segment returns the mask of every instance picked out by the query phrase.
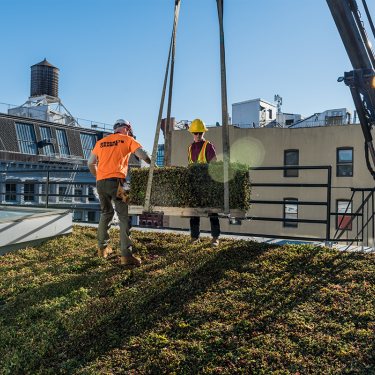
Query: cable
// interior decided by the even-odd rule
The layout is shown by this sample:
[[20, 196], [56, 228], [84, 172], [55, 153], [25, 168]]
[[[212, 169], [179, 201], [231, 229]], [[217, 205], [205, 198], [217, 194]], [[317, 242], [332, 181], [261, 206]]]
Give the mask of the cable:
[[369, 20], [370, 26], [372, 30], [374, 37], [375, 39], [375, 28], [370, 14], [366, 3], [366, 0], [362, 0], [363, 5], [368, 19]]

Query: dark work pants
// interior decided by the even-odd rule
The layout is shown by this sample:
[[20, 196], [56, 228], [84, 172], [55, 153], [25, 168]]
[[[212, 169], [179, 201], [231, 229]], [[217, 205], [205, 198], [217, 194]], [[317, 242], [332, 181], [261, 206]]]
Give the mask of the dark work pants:
[[118, 185], [117, 179], [115, 180], [108, 180], [101, 180], [97, 181], [97, 191], [100, 199], [100, 203], [102, 212], [97, 233], [98, 247], [102, 249], [106, 248], [110, 240], [109, 231], [111, 222], [114, 215], [114, 210], [112, 202], [114, 202], [116, 210], [120, 223], [120, 244], [121, 256], [132, 256], [132, 248], [131, 250], [132, 243], [129, 237], [130, 231], [130, 222], [128, 214], [128, 207], [121, 199], [116, 197]]
[[[199, 238], [200, 232], [200, 217], [191, 217], [190, 220], [190, 227], [191, 237], [194, 238]], [[212, 237], [219, 237], [220, 235], [220, 224], [219, 219], [217, 214], [213, 214], [210, 218], [211, 228], [211, 233]]]

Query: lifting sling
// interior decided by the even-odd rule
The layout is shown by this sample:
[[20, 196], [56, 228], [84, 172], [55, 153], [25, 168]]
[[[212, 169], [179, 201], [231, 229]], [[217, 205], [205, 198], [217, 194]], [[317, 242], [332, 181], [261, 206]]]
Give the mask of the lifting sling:
[[[143, 212], [149, 212], [153, 174], [154, 173], [158, 142], [160, 131], [162, 114], [164, 106], [164, 102], [170, 62], [172, 53], [168, 103], [166, 128], [165, 133], [164, 158], [163, 165], [167, 166], [168, 163], [171, 109], [173, 85], [174, 65], [177, 27], [181, 0], [175, 0], [174, 21], [166, 71], [158, 117], [151, 162], [149, 170], [149, 174], [144, 205]], [[229, 137], [228, 118], [227, 97], [225, 57], [223, 21], [223, 0], [216, 0], [217, 4], [219, 22], [220, 38], [221, 83], [222, 115], [222, 132], [224, 171], [224, 214], [229, 214], [229, 180], [228, 175], [229, 153]], [[207, 143], [206, 142], [200, 153], [201, 160], [205, 160], [205, 151]], [[189, 150], [189, 163], [191, 159], [190, 150]]]

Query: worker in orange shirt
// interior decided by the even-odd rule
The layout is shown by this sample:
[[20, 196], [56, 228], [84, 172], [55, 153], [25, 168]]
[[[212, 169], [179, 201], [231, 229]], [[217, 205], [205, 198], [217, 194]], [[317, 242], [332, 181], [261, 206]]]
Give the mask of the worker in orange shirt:
[[[191, 123], [189, 131], [193, 135], [194, 141], [188, 148], [188, 159], [189, 163], [208, 163], [213, 159], [217, 159], [215, 147], [209, 142], [204, 139], [204, 134], [207, 129], [203, 121], [199, 119], [196, 119]], [[219, 247], [220, 225], [219, 219], [217, 214], [212, 214], [210, 217], [212, 241], [211, 242], [211, 247]], [[199, 237], [200, 235], [200, 217], [190, 217], [190, 227], [191, 239], [189, 244], [194, 245], [198, 244], [200, 241]]]
[[137, 266], [141, 265], [141, 260], [133, 256], [132, 251], [132, 243], [129, 237], [130, 231], [130, 227], [127, 204], [117, 197], [117, 191], [119, 183], [119, 179], [126, 179], [130, 154], [132, 153], [149, 164], [151, 163], [151, 157], [133, 137], [133, 132], [129, 122], [123, 119], [118, 119], [113, 127], [114, 133], [98, 141], [95, 146], [88, 160], [88, 168], [97, 180], [97, 190], [99, 197], [102, 212], [97, 232], [98, 252], [98, 257], [107, 257], [113, 250], [107, 247], [110, 239], [109, 232], [111, 222], [114, 215], [113, 201], [120, 221], [120, 243], [121, 259], [120, 264], [124, 266]]

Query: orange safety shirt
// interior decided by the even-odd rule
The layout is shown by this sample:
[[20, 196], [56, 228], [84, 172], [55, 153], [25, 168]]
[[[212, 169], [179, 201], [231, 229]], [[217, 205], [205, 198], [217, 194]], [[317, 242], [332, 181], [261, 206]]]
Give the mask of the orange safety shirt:
[[143, 147], [131, 137], [117, 133], [106, 137], [98, 141], [93, 149], [92, 154], [96, 155], [99, 159], [97, 167], [97, 181], [109, 178], [126, 178], [130, 154], [135, 152], [135, 150]]

